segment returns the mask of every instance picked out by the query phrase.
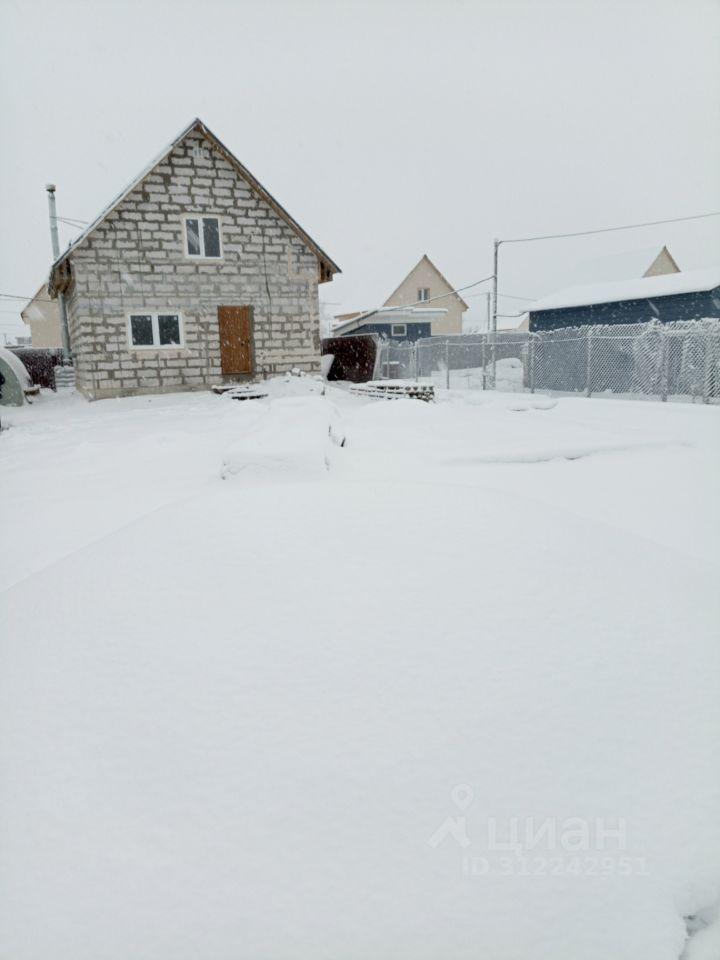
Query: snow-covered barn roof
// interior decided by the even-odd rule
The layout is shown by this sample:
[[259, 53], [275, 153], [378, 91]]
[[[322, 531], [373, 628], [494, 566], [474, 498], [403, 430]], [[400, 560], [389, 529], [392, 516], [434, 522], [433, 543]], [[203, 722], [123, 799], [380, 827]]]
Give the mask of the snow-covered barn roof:
[[634, 279], [582, 285], [565, 288], [535, 302], [528, 310], [533, 313], [551, 309], [558, 309], [631, 300], [640, 300], [696, 292], [704, 292], [720, 286], [720, 267], [710, 267], [703, 269]]
[[332, 333], [344, 333], [363, 327], [366, 322], [381, 323], [398, 323], [429, 322], [442, 318], [447, 312], [447, 308], [421, 307], [415, 306], [401, 307], [383, 307], [363, 313], [335, 325], [332, 329]]
[[199, 118], [195, 118], [115, 197], [69, 246], [52, 265], [50, 273], [49, 288], [53, 292], [55, 271], [94, 231], [104, 220], [170, 153], [173, 149], [193, 131], [200, 132], [236, 170], [241, 177], [262, 197], [316, 255], [325, 269], [325, 279], [331, 279], [333, 274], [341, 272], [340, 268], [302, 228], [297, 222], [203, 122]]

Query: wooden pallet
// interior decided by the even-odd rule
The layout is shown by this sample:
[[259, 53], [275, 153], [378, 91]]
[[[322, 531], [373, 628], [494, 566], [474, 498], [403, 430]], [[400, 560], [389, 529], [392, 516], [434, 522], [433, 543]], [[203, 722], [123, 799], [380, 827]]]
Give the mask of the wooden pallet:
[[435, 401], [434, 385], [428, 384], [422, 384], [393, 381], [371, 381], [364, 384], [354, 384], [349, 391], [354, 395], [372, 398], [391, 400], [405, 398], [417, 399], [427, 402]]
[[216, 385], [211, 388], [213, 392], [219, 395], [225, 395], [234, 400], [246, 400], [263, 399], [268, 396], [268, 392], [263, 386], [250, 384], [244, 385]]

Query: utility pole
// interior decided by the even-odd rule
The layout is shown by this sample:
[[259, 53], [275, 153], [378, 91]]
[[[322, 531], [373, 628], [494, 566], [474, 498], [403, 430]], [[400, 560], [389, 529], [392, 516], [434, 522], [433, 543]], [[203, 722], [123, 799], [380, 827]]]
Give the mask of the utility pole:
[[497, 324], [498, 296], [498, 265], [500, 240], [495, 237], [494, 242], [493, 263], [493, 282], [492, 299], [493, 303], [492, 316], [491, 357], [491, 388], [494, 389], [496, 381], [496, 346]]
[[[54, 262], [59, 258], [60, 254], [55, 197], [55, 184], [47, 184], [46, 189], [48, 196], [48, 204], [52, 249]], [[58, 297], [62, 342], [63, 362], [68, 365], [71, 361], [71, 349], [64, 292], [59, 292]]]

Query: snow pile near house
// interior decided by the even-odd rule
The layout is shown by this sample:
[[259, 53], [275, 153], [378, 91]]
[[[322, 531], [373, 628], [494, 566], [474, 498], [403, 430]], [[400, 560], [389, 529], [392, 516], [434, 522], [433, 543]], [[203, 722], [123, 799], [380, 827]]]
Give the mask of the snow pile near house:
[[[516, 358], [504, 358], [496, 361], [496, 380], [497, 390], [505, 392], [522, 392], [524, 385], [524, 370], [522, 361]], [[451, 390], [482, 390], [492, 374], [489, 363], [486, 368], [480, 367], [459, 368], [450, 370], [449, 383]], [[447, 386], [448, 380], [447, 369], [434, 371], [430, 379], [436, 388], [443, 388]]]
[[320, 396], [298, 396], [275, 399], [267, 406], [262, 406], [252, 425], [224, 454], [221, 474], [223, 478], [240, 475], [254, 482], [276, 481], [293, 482], [303, 479], [321, 479], [329, 468], [333, 445], [342, 446], [344, 435], [340, 414], [336, 407]]
[[504, 358], [496, 361], [496, 382], [498, 390], [512, 392], [517, 391], [521, 392], [523, 388], [523, 381], [524, 369], [522, 361], [517, 358]]
[[[476, 402], [363, 401], [328, 387], [327, 394], [243, 402], [198, 395], [84, 403], [64, 396], [9, 412], [10, 429], [0, 437], [3, 539], [14, 547], [0, 555], [0, 766], [5, 786], [0, 793], [0, 954], [19, 960], [124, 960], [138, 954], [182, 960], [270, 957], [309, 960], [319, 957], [469, 960], [478, 957], [548, 960], [679, 960], [690, 929], [686, 960], [710, 957], [712, 906], [720, 897], [718, 568], [718, 410], [690, 406], [492, 396]], [[482, 462], [485, 452], [572, 450], [580, 446], [596, 452], [580, 459]], [[219, 473], [236, 446], [239, 471], [223, 482]], [[328, 440], [338, 410], [346, 446]]]
[[692, 916], [688, 918], [687, 927], [689, 938], [688, 942], [682, 954], [681, 960], [716, 960], [720, 955], [720, 899], [708, 908], [698, 911]]
[[598, 425], [569, 420], [554, 413], [557, 401], [539, 397], [520, 397], [481, 394], [475, 396], [482, 413], [473, 405], [458, 401], [457, 395], [435, 404], [424, 404], [411, 400], [394, 400], [393, 410], [387, 410], [382, 401], [367, 405], [357, 411], [347, 425], [348, 445], [347, 455], [338, 461], [337, 467], [346, 477], [376, 475], [380, 465], [382, 474], [403, 477], [413, 470], [447, 479], [460, 468], [503, 463], [540, 463], [562, 459], [571, 460], [618, 451], [635, 451], [685, 442], [683, 436], [669, 429], [640, 431], [621, 426], [620, 421]]
[[297, 370], [287, 371], [284, 376], [272, 378], [262, 383], [272, 398], [299, 396], [323, 396], [327, 387], [323, 378], [319, 376], [313, 376]]

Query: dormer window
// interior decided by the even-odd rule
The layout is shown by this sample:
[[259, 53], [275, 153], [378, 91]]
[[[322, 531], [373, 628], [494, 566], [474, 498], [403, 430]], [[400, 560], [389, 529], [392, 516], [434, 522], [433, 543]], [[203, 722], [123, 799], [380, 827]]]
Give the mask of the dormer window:
[[191, 258], [208, 259], [218, 259], [222, 257], [220, 235], [220, 222], [218, 217], [200, 217], [190, 216], [185, 218], [185, 229], [186, 255]]
[[429, 288], [419, 288], [417, 294], [417, 300], [421, 302], [428, 301], [430, 298], [430, 292]]

